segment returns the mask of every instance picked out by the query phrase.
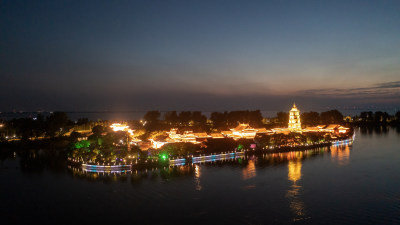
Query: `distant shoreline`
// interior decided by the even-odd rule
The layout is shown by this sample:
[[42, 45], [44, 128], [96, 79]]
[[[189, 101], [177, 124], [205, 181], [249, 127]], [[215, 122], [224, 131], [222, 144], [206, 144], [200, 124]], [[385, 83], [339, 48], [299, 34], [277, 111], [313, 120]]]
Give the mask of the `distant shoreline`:
[[[129, 110], [125, 111], [65, 111], [72, 120], [77, 120], [81, 118], [87, 118], [92, 121], [103, 120], [122, 120], [127, 121], [134, 120], [138, 120], [142, 119], [146, 112], [149, 112], [145, 110]], [[35, 118], [39, 113], [45, 116], [50, 115], [52, 111], [8, 111], [4, 112], [0, 112], [0, 120], [9, 120], [23, 118]], [[386, 112], [390, 114], [395, 114], [400, 108], [394, 107], [389, 108], [385, 108], [363, 109], [343, 109], [339, 110], [343, 115], [348, 116], [358, 116], [361, 112], [370, 111], [379, 111]], [[260, 110], [263, 116], [263, 117], [270, 118], [275, 117], [277, 113], [284, 110]], [[195, 110], [186, 110], [188, 111], [199, 111], [205, 114], [208, 118], [212, 112], [217, 112], [234, 111], [236, 110], [217, 110], [213, 111], [205, 110], [207, 111]], [[172, 110], [160, 110], [159, 112], [163, 115], [167, 112], [169, 112]], [[320, 113], [327, 110], [332, 110], [330, 109], [322, 109], [314, 111], [316, 112]], [[313, 110], [301, 110], [305, 112], [313, 111]], [[185, 110], [180, 110], [176, 112], [181, 112]]]

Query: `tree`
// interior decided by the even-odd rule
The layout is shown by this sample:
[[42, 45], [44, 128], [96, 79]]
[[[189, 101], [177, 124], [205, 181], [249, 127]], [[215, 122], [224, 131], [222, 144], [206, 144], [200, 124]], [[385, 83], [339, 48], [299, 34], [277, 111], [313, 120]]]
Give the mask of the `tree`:
[[46, 123], [45, 119], [43, 115], [39, 113], [36, 117], [36, 120], [33, 122], [35, 123], [34, 127], [34, 132], [36, 137], [39, 137], [44, 135], [46, 131]]
[[182, 111], [181, 113], [180, 111], [178, 118], [179, 118], [179, 122], [183, 125], [188, 125], [190, 120], [191, 120], [191, 112], [189, 111]]
[[64, 112], [54, 112], [48, 116], [46, 122], [47, 132], [48, 136], [53, 137], [57, 134], [61, 134], [65, 132], [66, 132], [68, 123], [69, 122], [67, 114]]
[[33, 136], [34, 122], [31, 118], [22, 118], [18, 119], [13, 119], [11, 122], [11, 123], [15, 129], [16, 133], [17, 136], [21, 137], [22, 140], [27, 140], [31, 137]]
[[307, 125], [316, 126], [316, 125], [320, 124], [320, 116], [318, 112], [314, 112], [310, 111], [312, 112], [306, 112], [301, 115], [301, 123]]
[[322, 112], [321, 115], [321, 119], [322, 123], [327, 124], [343, 124], [344, 122], [342, 113], [341, 113], [337, 110], [329, 110], [331, 111]]
[[366, 122], [368, 118], [368, 112], [361, 112], [360, 115], [360, 119], [364, 122]]
[[71, 132], [70, 136], [70, 140], [73, 141], [77, 141], [78, 139], [78, 138], [82, 137], [82, 134], [78, 132], [74, 131], [72, 132]]
[[194, 124], [198, 126], [202, 126], [206, 124], [207, 119], [206, 116], [202, 115], [203, 114], [199, 111], [194, 111], [193, 113], [192, 111], [191, 118], [191, 122], [192, 120]]
[[282, 125], [287, 125], [289, 121], [289, 113], [285, 112], [279, 112], [277, 113], [277, 117], [278, 123], [280, 123]]
[[376, 113], [375, 111], [374, 118], [374, 122], [377, 123], [383, 123], [385, 124], [389, 118], [390, 117], [387, 112], [385, 112], [377, 111]]
[[317, 142], [321, 139], [323, 138], [318, 134], [311, 133], [307, 133], [305, 134], [304, 135], [306, 139], [306, 142], [309, 144], [313, 144]]
[[148, 111], [144, 116], [144, 120], [149, 123], [157, 123], [159, 119], [161, 114], [160, 113], [159, 111]]
[[249, 123], [253, 124], [254, 125], [258, 126], [262, 124], [263, 117], [261, 112], [260, 110], [256, 110], [254, 111], [250, 111], [248, 116], [249, 118]]
[[271, 136], [266, 134], [258, 134], [254, 139], [254, 140], [256, 143], [258, 147], [263, 147], [267, 146], [271, 144]]
[[172, 156], [174, 156], [192, 154], [197, 150], [197, 146], [195, 144], [191, 143], [167, 143], [169, 144], [165, 144], [158, 153], [159, 154], [166, 154]]
[[214, 128], [219, 127], [225, 127], [227, 124], [227, 112], [222, 113], [220, 112], [212, 112], [210, 118], [211, 121], [213, 122]]
[[177, 124], [178, 120], [178, 116], [176, 111], [169, 111], [171, 112], [166, 112], [164, 116], [165, 121], [169, 124], [175, 126]]
[[203, 150], [204, 153], [212, 153], [228, 151], [232, 151], [238, 146], [238, 142], [237, 142], [232, 138], [223, 138], [219, 139], [207, 139], [207, 142], [206, 140], [205, 145], [208, 146], [204, 149]]
[[101, 136], [101, 134], [105, 131], [105, 127], [104, 127], [100, 125], [97, 125], [93, 127], [92, 130], [93, 135], [97, 136]]
[[88, 118], [80, 118], [78, 119], [76, 124], [79, 125], [83, 125], [88, 123], [89, 122]]

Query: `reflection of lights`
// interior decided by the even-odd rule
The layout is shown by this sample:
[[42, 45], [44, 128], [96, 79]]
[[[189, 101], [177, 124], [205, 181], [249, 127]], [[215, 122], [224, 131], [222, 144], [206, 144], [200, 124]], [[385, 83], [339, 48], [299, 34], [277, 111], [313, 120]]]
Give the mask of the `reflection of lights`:
[[195, 178], [196, 186], [196, 190], [199, 191], [203, 188], [202, 187], [200, 183], [200, 178], [201, 174], [200, 167], [197, 165], [195, 165]]
[[301, 178], [301, 165], [302, 167], [301, 161], [297, 160], [298, 161], [289, 161], [288, 166], [288, 176], [289, 180], [295, 183], [297, 181]]
[[286, 195], [290, 202], [290, 207], [295, 214], [295, 218], [292, 220], [295, 221], [305, 219], [304, 208], [304, 203], [299, 199], [300, 191], [302, 187], [298, 184], [297, 183], [301, 178], [301, 170], [302, 164], [299, 158], [298, 160], [293, 160], [289, 161], [288, 166], [288, 177], [289, 181], [292, 181], [293, 183], [290, 187], [292, 188], [288, 190], [288, 191]]
[[197, 165], [195, 165], [195, 176], [196, 178], [200, 178], [201, 175], [199, 166]]
[[243, 179], [246, 180], [256, 176], [255, 160], [252, 159], [248, 161], [248, 163], [247, 167], [243, 169], [242, 173], [243, 175]]
[[192, 157], [192, 163], [197, 164], [195, 163], [200, 163], [217, 161], [221, 161], [229, 159], [233, 159], [242, 158], [244, 157], [244, 152], [229, 152], [231, 153], [227, 153], [208, 155], [200, 156], [196, 157]]
[[344, 144], [346, 145], [336, 145], [331, 147], [331, 158], [333, 161], [337, 160], [339, 166], [343, 166], [348, 164], [350, 159], [350, 149], [348, 144]]

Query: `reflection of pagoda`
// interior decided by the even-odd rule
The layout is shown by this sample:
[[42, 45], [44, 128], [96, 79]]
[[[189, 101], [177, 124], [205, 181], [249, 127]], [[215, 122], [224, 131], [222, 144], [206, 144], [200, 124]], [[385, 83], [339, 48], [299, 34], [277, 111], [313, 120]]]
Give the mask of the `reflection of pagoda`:
[[294, 104], [292, 109], [289, 112], [289, 118], [288, 129], [293, 132], [300, 132], [302, 131], [301, 127], [300, 116], [300, 112], [297, 108], [295, 104]]

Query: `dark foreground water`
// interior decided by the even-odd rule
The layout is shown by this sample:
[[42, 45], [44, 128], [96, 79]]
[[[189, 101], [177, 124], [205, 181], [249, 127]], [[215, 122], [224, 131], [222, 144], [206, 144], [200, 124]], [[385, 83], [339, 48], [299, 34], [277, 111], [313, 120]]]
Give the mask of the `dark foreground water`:
[[400, 224], [400, 133], [398, 129], [376, 129], [367, 131], [356, 130], [356, 139], [352, 146], [338, 146], [307, 151], [268, 155], [261, 157], [252, 157], [220, 163], [206, 164], [158, 170], [141, 171], [124, 174], [108, 174], [87, 173], [74, 169], [70, 169], [62, 162], [49, 158], [42, 152], [31, 152], [2, 160], [0, 174], [0, 224], [38, 224], [163, 224]]

